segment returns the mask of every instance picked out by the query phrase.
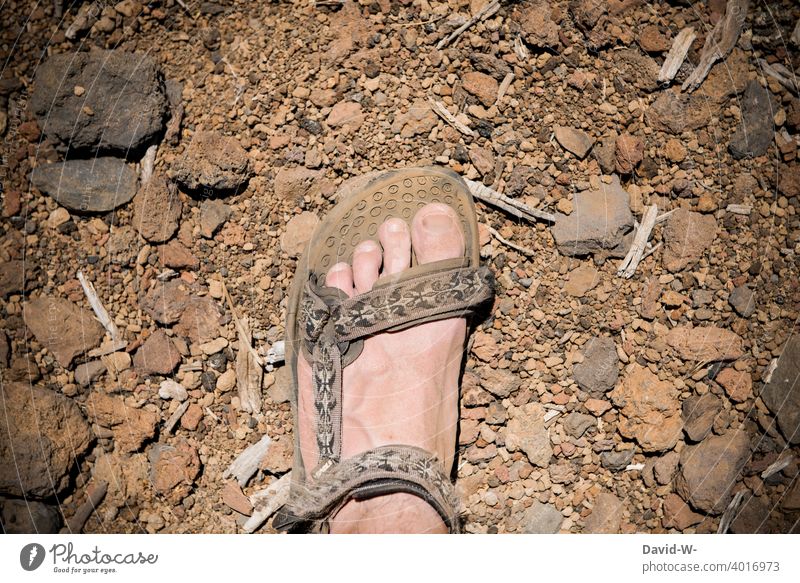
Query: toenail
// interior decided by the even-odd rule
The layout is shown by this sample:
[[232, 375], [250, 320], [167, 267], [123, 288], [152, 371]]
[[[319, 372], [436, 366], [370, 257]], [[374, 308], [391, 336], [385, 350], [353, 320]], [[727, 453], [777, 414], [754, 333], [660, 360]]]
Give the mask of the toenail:
[[357, 253], [371, 252], [376, 250], [378, 248], [378, 244], [372, 240], [366, 240], [358, 244], [354, 252]]
[[450, 230], [454, 225], [454, 221], [450, 215], [443, 213], [431, 213], [425, 215], [422, 219], [422, 225], [426, 230], [434, 232], [444, 232]]
[[400, 220], [393, 220], [391, 221], [387, 221], [387, 225], [386, 227], [389, 232], [394, 233], [401, 233], [406, 231], [406, 225], [404, 221]]

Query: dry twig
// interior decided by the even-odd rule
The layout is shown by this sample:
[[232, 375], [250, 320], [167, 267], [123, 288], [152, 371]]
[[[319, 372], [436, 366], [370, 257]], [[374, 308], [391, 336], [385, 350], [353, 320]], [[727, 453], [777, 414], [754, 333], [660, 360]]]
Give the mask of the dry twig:
[[450, 112], [442, 102], [433, 99], [429, 97], [429, 103], [434, 112], [438, 115], [458, 131], [467, 136], [474, 137], [475, 133], [470, 128], [460, 121], [452, 114]]
[[245, 533], [252, 533], [258, 529], [270, 516], [288, 501], [290, 485], [291, 485], [291, 472], [289, 472], [264, 489], [251, 495], [249, 498], [253, 508], [253, 513], [243, 526]]
[[499, 9], [500, 1], [498, 0], [493, 0], [486, 4], [476, 15], [471, 18], [447, 37], [443, 39], [436, 45], [436, 49], [441, 49], [449, 44], [460, 36], [465, 31], [479, 21], [484, 19], [494, 14]]
[[173, 413], [165, 424], [164, 429], [165, 434], [170, 434], [188, 408], [191, 402], [188, 401], [183, 401]]
[[231, 464], [223, 474], [223, 479], [230, 477], [235, 477], [240, 487], [244, 487], [257, 470], [259, 465], [266, 454], [272, 442], [268, 435], [264, 435], [257, 443], [251, 445], [242, 452]]
[[728, 0], [724, 17], [717, 23], [712, 32], [707, 38], [701, 53], [699, 63], [691, 74], [682, 85], [683, 90], [693, 91], [704, 81], [714, 63], [719, 60], [723, 59], [728, 55], [735, 45], [743, 28], [750, 0]]
[[744, 491], [739, 491], [733, 498], [726, 509], [722, 516], [718, 527], [717, 534], [725, 534], [728, 530], [743, 500], [744, 495]]
[[762, 59], [758, 59], [758, 62], [765, 74], [775, 79], [784, 87], [797, 96], [800, 92], [800, 85], [797, 81], [795, 75], [779, 63], [771, 65]]
[[535, 255], [534, 251], [528, 248], [513, 243], [503, 237], [497, 230], [487, 224], [486, 226], [490, 233], [502, 243], [526, 255], [531, 256]]
[[675, 37], [671, 48], [665, 59], [658, 76], [658, 83], [667, 83], [672, 81], [683, 63], [690, 47], [696, 37], [693, 27], [687, 27], [680, 31]]
[[464, 179], [473, 197], [482, 201], [502, 209], [518, 218], [534, 222], [538, 220], [542, 220], [554, 223], [557, 218], [551, 213], [535, 209], [512, 199], [478, 182], [468, 179]]
[[81, 271], [77, 271], [77, 277], [90, 304], [99, 321], [111, 336], [112, 342], [116, 343], [120, 341], [119, 330], [109, 315], [99, 298], [92, 283], [87, 280]]
[[[220, 279], [222, 286], [224, 296], [227, 302], [233, 318], [235, 326], [240, 337], [243, 336], [247, 336], [247, 332], [242, 325], [241, 321], [238, 316], [231, 298], [226, 286], [224, 279], [220, 275]], [[263, 367], [264, 365], [261, 359], [254, 348], [249, 344], [247, 348], [257, 364]]]
[[255, 360], [251, 351], [251, 336], [247, 318], [242, 318], [238, 340], [239, 346], [235, 364], [238, 392], [242, 409], [249, 413], [259, 413], [261, 409], [261, 385], [263, 370], [261, 363]]
[[498, 92], [496, 103], [499, 103], [505, 95], [514, 79], [515, 75], [510, 72], [504, 78], [499, 87]]
[[650, 235], [656, 223], [658, 213], [658, 209], [657, 205], [650, 205], [645, 213], [641, 224], [637, 230], [634, 240], [628, 253], [621, 262], [618, 268], [617, 275], [626, 278], [632, 277], [643, 258]]

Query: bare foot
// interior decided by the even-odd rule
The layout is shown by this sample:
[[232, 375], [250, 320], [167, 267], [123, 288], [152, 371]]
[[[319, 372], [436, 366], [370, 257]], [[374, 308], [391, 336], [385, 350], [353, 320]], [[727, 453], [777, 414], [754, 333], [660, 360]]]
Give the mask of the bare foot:
[[[458, 382], [467, 322], [461, 317], [426, 323], [396, 332], [385, 332], [365, 340], [361, 355], [343, 370], [342, 425], [342, 459], [378, 446], [399, 443], [417, 446], [438, 455], [447, 474], [451, 470], [455, 453], [458, 418]], [[378, 230], [379, 243], [369, 240], [361, 242], [354, 251], [353, 264], [339, 263], [329, 268], [325, 285], [341, 289], [350, 297], [370, 290], [380, 275], [398, 273], [410, 267], [412, 247], [419, 264], [458, 257], [464, 254], [464, 237], [454, 210], [447, 205], [432, 203], [419, 210], [412, 221], [411, 232], [402, 219], [388, 219]], [[422, 499], [410, 494], [398, 493], [345, 504], [330, 522], [331, 533], [432, 532], [444, 533], [448, 530], [435, 509]], [[298, 360], [300, 446], [305, 466], [309, 471], [317, 465], [318, 453], [315, 438], [315, 416], [311, 368], [301, 353]]]

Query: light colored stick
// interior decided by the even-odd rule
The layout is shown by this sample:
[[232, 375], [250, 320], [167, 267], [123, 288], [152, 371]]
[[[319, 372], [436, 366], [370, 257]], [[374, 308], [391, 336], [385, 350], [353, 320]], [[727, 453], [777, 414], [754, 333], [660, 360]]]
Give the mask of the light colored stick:
[[739, 491], [732, 499], [720, 520], [718, 528], [717, 534], [725, 534], [728, 530], [733, 519], [737, 511], [743, 500], [744, 495], [744, 491]]
[[449, 44], [460, 36], [465, 31], [479, 21], [490, 16], [499, 9], [500, 1], [498, 0], [493, 0], [485, 5], [476, 15], [471, 18], [447, 37], [443, 39], [436, 45], [436, 49], [441, 49]]
[[102, 501], [106, 494], [108, 485], [106, 481], [100, 481], [94, 484], [86, 499], [76, 511], [75, 514], [66, 521], [66, 525], [60, 529], [59, 534], [79, 534], [88, 519]]
[[288, 501], [291, 482], [291, 472], [289, 472], [263, 490], [252, 494], [249, 498], [253, 507], [253, 513], [243, 526], [245, 533], [252, 533], [258, 529], [270, 516]]
[[165, 424], [164, 428], [164, 432], [168, 434], [172, 432], [172, 431], [188, 408], [191, 403], [187, 400], [182, 403], [178, 407], [173, 413]]
[[100, 347], [91, 350], [87, 353], [89, 357], [97, 357], [102, 356], [125, 349], [127, 345], [127, 341], [123, 340], [118, 340], [120, 341], [113, 342], [107, 345], [101, 345]]
[[534, 222], [538, 220], [543, 220], [553, 223], [557, 220], [554, 214], [536, 209], [512, 199], [487, 187], [481, 183], [468, 179], [464, 179], [473, 197], [487, 203], [502, 209], [518, 218]]
[[499, 87], [498, 92], [496, 103], [499, 103], [505, 95], [507, 91], [514, 79], [515, 75], [510, 72], [504, 78]]
[[687, 27], [680, 31], [674, 39], [672, 46], [662, 66], [657, 79], [659, 83], [668, 83], [672, 81], [683, 63], [690, 48], [696, 37], [693, 27]]
[[643, 260], [648, 257], [654, 253], [661, 247], [663, 243], [659, 241], [659, 243], [650, 249], [646, 252], [644, 254], [642, 257], [642, 261]]
[[[228, 291], [223, 277], [220, 274], [220, 279], [222, 286], [224, 296], [227, 302], [233, 318], [235, 325], [240, 336], [247, 335], [245, 331], [234, 307], [232, 300]], [[257, 363], [263, 367], [263, 362], [253, 347], [248, 344], [248, 349]]]
[[775, 474], [781, 471], [789, 465], [793, 460], [794, 456], [790, 454], [786, 456], [781, 458], [780, 458], [774, 462], [764, 470], [761, 474], [761, 479], [766, 479]]
[[110, 335], [113, 342], [115, 343], [121, 340], [118, 329], [106, 310], [99, 298], [92, 283], [88, 281], [80, 270], [77, 273], [77, 277], [81, 284], [84, 292], [95, 314], [100, 322]]
[[749, 215], [752, 210], [752, 206], [745, 204], [729, 204], [725, 210], [731, 213], [743, 215]]
[[530, 56], [530, 53], [521, 38], [517, 36], [514, 41], [514, 50], [519, 60], [523, 62], [527, 62]]
[[251, 445], [242, 452], [231, 464], [223, 474], [223, 479], [230, 477], [235, 477], [241, 488], [244, 487], [257, 470], [259, 465], [266, 454], [271, 444], [271, 440], [268, 435], [264, 435], [257, 443]]
[[140, 182], [142, 186], [146, 185], [152, 177], [154, 167], [158, 148], [158, 144], [153, 144], [147, 148], [146, 152], [141, 162], [140, 173]]
[[454, 128], [463, 134], [472, 137], [476, 134], [467, 126], [461, 122], [449, 112], [443, 103], [429, 98], [429, 103], [433, 111], [441, 117]]
[[625, 471], [640, 471], [644, 469], [645, 465], [646, 464], [640, 463], [636, 464], [630, 464], [625, 467]]
[[650, 205], [646, 211], [643, 218], [642, 223], [637, 230], [634, 240], [628, 253], [625, 258], [621, 261], [617, 271], [617, 275], [625, 278], [629, 278], [633, 276], [639, 264], [643, 258], [644, 253], [658, 214], [658, 209], [657, 205]]
[[530, 249], [513, 243], [502, 237], [498, 231], [487, 224], [487, 228], [493, 236], [499, 240], [502, 243], [526, 255], [531, 256], [535, 255], [534, 251]]
[[757, 61], [763, 70], [765, 74], [775, 79], [788, 90], [796, 95], [800, 92], [797, 82], [793, 79], [794, 75], [786, 69], [780, 64], [771, 65], [762, 59], [758, 59]]
[[656, 224], [659, 224], [665, 221], [674, 213], [675, 209], [666, 212], [660, 215], [656, 218]]
[[724, 17], [717, 23], [712, 32], [707, 38], [701, 53], [699, 63], [691, 74], [682, 85], [682, 90], [691, 92], [701, 85], [707, 76], [713, 64], [727, 56], [736, 44], [743, 27], [749, 5], [749, 0], [728, 0]]
[[250, 350], [252, 345], [249, 325], [246, 317], [241, 320], [241, 328], [238, 339], [239, 347], [235, 364], [238, 392], [242, 410], [251, 413], [260, 413], [262, 404], [260, 390], [263, 373], [263, 369], [259, 362], [255, 361]]
[[798, 20], [792, 34], [790, 38], [791, 42], [796, 46], [800, 46], [800, 20]]

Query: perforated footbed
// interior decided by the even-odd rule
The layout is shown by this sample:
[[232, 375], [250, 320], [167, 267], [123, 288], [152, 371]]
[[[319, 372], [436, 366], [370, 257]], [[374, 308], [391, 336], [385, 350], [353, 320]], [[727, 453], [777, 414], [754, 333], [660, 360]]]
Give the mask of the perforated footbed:
[[[402, 218], [410, 226], [416, 212], [428, 203], [442, 203], [452, 207], [459, 217], [466, 242], [466, 257], [476, 264], [478, 260], [477, 237], [477, 227], [472, 199], [462, 180], [456, 175], [448, 171], [435, 168], [414, 168], [389, 172], [379, 176], [338, 204], [318, 227], [311, 241], [306, 265], [311, 272], [321, 276], [332, 266], [339, 262], [351, 262], [353, 251], [360, 242], [369, 239], [377, 241], [378, 227], [388, 218]], [[416, 265], [416, 258], [412, 255], [412, 265]]]

